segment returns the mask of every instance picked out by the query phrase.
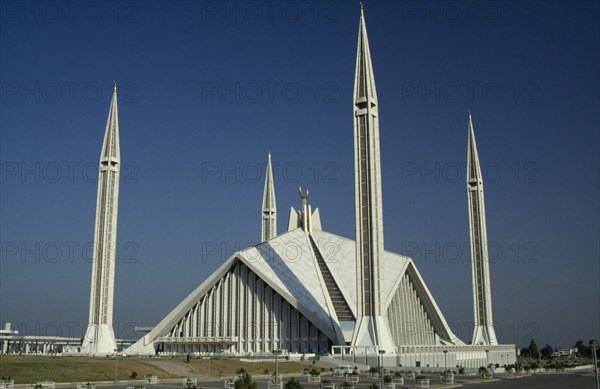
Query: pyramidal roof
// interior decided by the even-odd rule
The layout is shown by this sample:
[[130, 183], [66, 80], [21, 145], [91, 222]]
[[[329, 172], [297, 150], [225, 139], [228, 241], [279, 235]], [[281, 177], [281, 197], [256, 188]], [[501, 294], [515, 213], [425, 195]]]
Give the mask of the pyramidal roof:
[[276, 291], [309, 319], [320, 327], [322, 331], [334, 339], [337, 337], [336, 330], [331, 320], [332, 306], [323, 290], [323, 280], [310, 245], [309, 237], [300, 227], [268, 241], [240, 251], [233, 255], [231, 259], [237, 258], [242, 261]]
[[[313, 236], [320, 252], [321, 252], [330, 271], [336, 280], [339, 287], [354, 314], [356, 315], [357, 307], [356, 285], [357, 281], [355, 260], [356, 262], [356, 246], [355, 241], [344, 237], [323, 231], [314, 231]], [[389, 297], [393, 294], [398, 281], [411, 261], [410, 258], [386, 251], [383, 256], [383, 261], [386, 271], [382, 275], [382, 295], [384, 298]]]
[[[355, 244], [353, 240], [320, 230], [313, 231], [310, 235], [298, 228], [282, 234], [266, 242], [236, 252], [192, 292], [176, 307], [150, 332], [130, 348], [129, 353], [143, 353], [145, 348], [158, 338], [166, 335], [211, 288], [218, 283], [239, 260], [251, 270], [331, 339], [344, 344], [344, 336], [328, 290], [311, 244], [312, 238], [330, 273], [353, 314], [357, 311], [355, 251]], [[388, 305], [397, 292], [402, 279], [408, 273], [419, 298], [419, 302], [427, 312], [442, 339], [455, 344], [462, 343], [451, 331], [411, 259], [385, 250], [383, 258], [385, 270], [382, 281], [382, 298]]]

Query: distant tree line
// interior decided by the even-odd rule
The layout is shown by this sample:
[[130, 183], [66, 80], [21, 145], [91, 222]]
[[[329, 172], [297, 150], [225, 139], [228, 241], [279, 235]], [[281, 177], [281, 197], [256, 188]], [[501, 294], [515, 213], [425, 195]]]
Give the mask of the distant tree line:
[[[528, 347], [521, 348], [521, 356], [534, 358], [535, 359], [549, 359], [553, 358], [555, 350], [552, 348], [550, 344], [546, 344], [540, 351], [534, 339], [532, 339]], [[573, 347], [576, 351], [576, 356], [583, 358], [592, 358], [592, 348], [581, 340], [578, 340]], [[596, 348], [596, 353], [598, 358], [600, 358], [600, 348]]]

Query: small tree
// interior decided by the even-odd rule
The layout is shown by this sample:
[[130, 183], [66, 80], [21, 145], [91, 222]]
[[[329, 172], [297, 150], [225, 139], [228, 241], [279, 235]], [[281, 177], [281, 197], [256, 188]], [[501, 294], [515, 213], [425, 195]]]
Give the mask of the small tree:
[[244, 370], [244, 371], [240, 376], [234, 383], [234, 389], [255, 389], [258, 387], [257, 386], [256, 382], [252, 379], [251, 375]]
[[530, 356], [533, 358], [539, 358], [539, 353], [537, 345], [534, 339], [531, 339], [531, 341], [529, 347]]
[[370, 384], [368, 388], [371, 389], [379, 389], [379, 386], [377, 384], [373, 383], [371, 384]]
[[547, 359], [551, 359], [553, 355], [554, 350], [553, 349], [549, 344], [546, 344], [546, 346], [540, 350], [542, 358]]
[[296, 379], [292, 377], [289, 381], [288, 380], [284, 386], [284, 389], [303, 389], [303, 385]]
[[515, 365], [515, 370], [516, 372], [520, 372], [523, 371], [523, 367], [522, 363], [516, 362]]
[[574, 347], [575, 348], [577, 349], [577, 352], [580, 357], [585, 357], [583, 358], [592, 357], [591, 348], [585, 345], [583, 341], [579, 340], [580, 341], [577, 341]]

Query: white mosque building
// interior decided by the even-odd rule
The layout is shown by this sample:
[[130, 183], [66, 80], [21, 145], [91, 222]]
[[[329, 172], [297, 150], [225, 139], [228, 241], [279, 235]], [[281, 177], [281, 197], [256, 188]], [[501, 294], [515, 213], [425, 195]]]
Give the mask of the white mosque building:
[[[337, 359], [376, 365], [380, 357], [386, 366], [454, 366], [477, 367], [491, 363], [510, 364], [516, 360], [515, 345], [498, 345], [493, 327], [483, 185], [471, 116], [468, 120], [467, 190], [470, 226], [475, 328], [471, 344], [466, 344], [454, 335], [411, 258], [384, 250], [380, 163], [378, 104], [364, 15], [361, 6], [354, 95], [355, 193], [356, 241], [323, 230], [318, 209], [313, 210], [308, 203], [308, 192], [299, 191], [302, 202], [300, 210], [291, 209], [287, 231], [277, 235], [275, 189], [269, 152], [262, 207], [262, 243], [235, 253], [138, 341], [123, 352], [130, 355], [213, 353], [231, 356], [270, 355], [276, 350], [289, 354], [313, 353], [332, 356]], [[94, 254], [90, 309], [90, 324], [81, 348], [91, 355], [110, 354], [116, 345], [112, 331], [112, 314], [114, 274], [114, 253], [108, 249]], [[95, 239], [109, 248], [116, 237], [119, 161], [117, 104], [115, 87], [101, 159]]]

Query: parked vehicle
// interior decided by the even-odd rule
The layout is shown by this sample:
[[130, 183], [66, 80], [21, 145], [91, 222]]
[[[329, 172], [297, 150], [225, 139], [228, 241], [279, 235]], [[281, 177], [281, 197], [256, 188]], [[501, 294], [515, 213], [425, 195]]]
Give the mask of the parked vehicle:
[[335, 367], [333, 372], [334, 376], [343, 376], [351, 374], [353, 371], [350, 365], [341, 365]]

